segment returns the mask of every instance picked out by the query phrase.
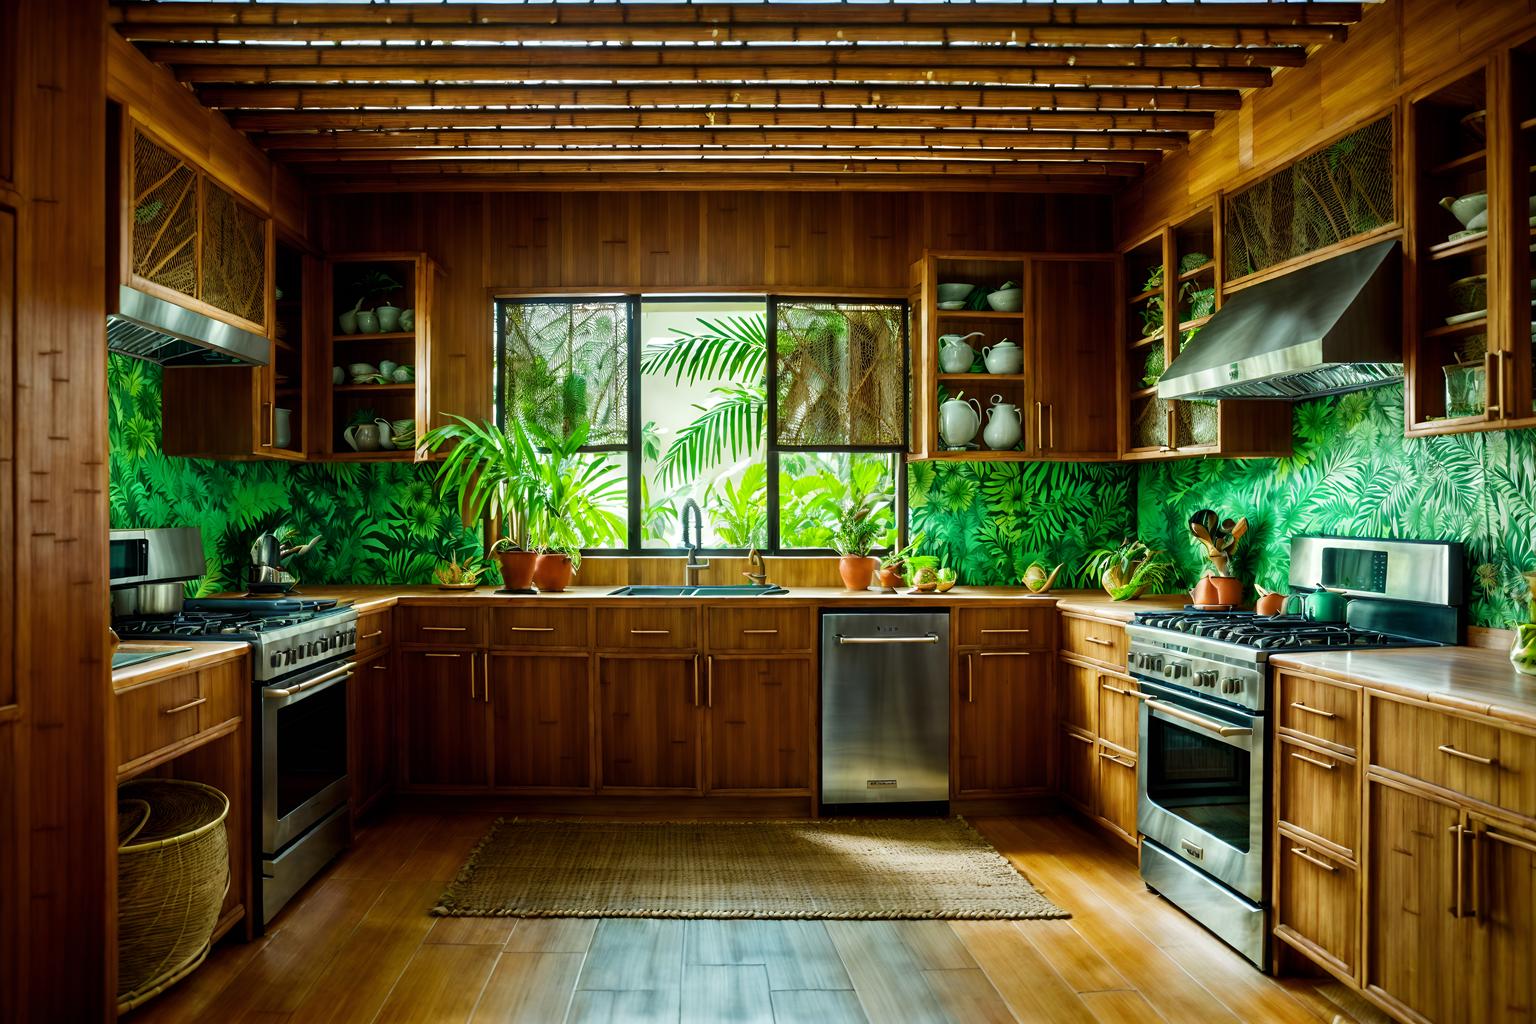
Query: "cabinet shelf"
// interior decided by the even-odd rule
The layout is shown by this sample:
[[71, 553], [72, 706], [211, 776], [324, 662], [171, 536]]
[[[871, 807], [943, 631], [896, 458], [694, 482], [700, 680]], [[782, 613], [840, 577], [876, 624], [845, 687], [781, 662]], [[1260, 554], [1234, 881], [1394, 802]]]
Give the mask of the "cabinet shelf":
[[1488, 321], [1486, 316], [1454, 325], [1439, 326], [1425, 331], [1423, 337], [1430, 338], [1450, 337], [1488, 330]]
[[1481, 149], [1432, 166], [1429, 170], [1430, 175], [1446, 175], [1474, 168], [1486, 161], [1486, 149]]
[[1488, 239], [1486, 230], [1475, 236], [1454, 240], [1450, 240], [1430, 246], [1428, 250], [1431, 259], [1436, 260], [1446, 259], [1486, 249]]
[[416, 336], [414, 331], [409, 332], [369, 333], [337, 334], [332, 336], [332, 343], [394, 341], [414, 341]]
[[317, 457], [323, 461], [346, 462], [406, 462], [415, 461], [416, 456], [414, 450], [405, 450], [394, 449], [386, 451], [358, 452], [338, 452], [330, 453]]
[[1210, 314], [1199, 317], [1180, 323], [1178, 329], [1181, 333], [1189, 330], [1193, 330], [1204, 326], [1211, 318], [1215, 314]]
[[1179, 274], [1177, 280], [1181, 282], [1192, 280], [1207, 273], [1213, 272], [1215, 265], [1215, 261], [1211, 260], [1204, 264], [1185, 272]]
[[1152, 344], [1162, 342], [1164, 337], [1164, 332], [1160, 329], [1158, 332], [1133, 340], [1128, 346], [1130, 350], [1134, 351], [1138, 349], [1146, 347]]
[[990, 310], [937, 310], [938, 319], [1016, 320], [1023, 318], [1023, 312], [1001, 312]]
[[1129, 394], [1133, 401], [1155, 397], [1157, 393], [1157, 385], [1150, 386], [1134, 390]]
[[951, 374], [943, 373], [937, 374], [937, 379], [942, 382], [961, 382], [984, 381], [1007, 382], [1022, 382], [1028, 379], [1028, 375], [1023, 373], [1011, 374], [993, 374], [985, 372]]
[[1161, 295], [1164, 291], [1163, 287], [1159, 287], [1147, 290], [1130, 297], [1127, 301], [1127, 305], [1135, 305], [1157, 296]]
[[337, 385], [333, 387], [333, 392], [347, 394], [370, 393], [396, 394], [400, 393], [413, 392], [417, 386], [413, 383], [391, 383], [387, 384], [357, 384]]
[[910, 456], [908, 461], [953, 461], [964, 462], [987, 461], [1029, 461], [1039, 457], [1028, 452], [1019, 450], [1007, 450], [1001, 451], [986, 449], [959, 451], [937, 451], [921, 456]]

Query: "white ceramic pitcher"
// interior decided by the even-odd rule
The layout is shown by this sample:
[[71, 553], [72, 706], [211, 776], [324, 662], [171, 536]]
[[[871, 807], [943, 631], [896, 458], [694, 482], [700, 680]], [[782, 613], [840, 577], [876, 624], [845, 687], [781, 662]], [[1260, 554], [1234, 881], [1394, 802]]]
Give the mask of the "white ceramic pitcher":
[[343, 437], [353, 449], [360, 452], [381, 450], [390, 446], [392, 437], [391, 426], [388, 420], [378, 417], [374, 422], [350, 426], [343, 431]]
[[993, 395], [988, 413], [988, 422], [982, 436], [991, 450], [1006, 450], [1015, 448], [1022, 436], [1021, 413], [1016, 405], [1004, 402], [1001, 395]]
[[980, 426], [980, 408], [976, 399], [964, 400], [962, 393], [941, 404], [940, 411], [939, 431], [942, 440], [950, 447], [960, 447], [969, 443], [975, 436]]
[[941, 373], [964, 373], [969, 372], [976, 358], [975, 350], [967, 342], [972, 338], [985, 336], [983, 331], [974, 331], [967, 335], [947, 334], [939, 336], [939, 361]]

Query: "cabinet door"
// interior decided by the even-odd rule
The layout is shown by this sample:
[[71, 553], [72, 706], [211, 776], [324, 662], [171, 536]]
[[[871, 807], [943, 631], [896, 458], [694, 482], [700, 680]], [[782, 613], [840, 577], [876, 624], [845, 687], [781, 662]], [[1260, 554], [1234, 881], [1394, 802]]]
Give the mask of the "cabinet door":
[[1463, 973], [1470, 981], [1464, 999], [1468, 1020], [1479, 1022], [1530, 1022], [1536, 1019], [1536, 985], [1531, 966], [1536, 963], [1536, 833], [1498, 820], [1474, 816], [1475, 837], [1465, 853], [1469, 861], [1476, 857], [1476, 866], [1470, 872], [1469, 909], [1476, 919], [1472, 942], [1472, 962]]
[[1034, 371], [1033, 403], [1025, 412], [1033, 419], [1027, 432], [1036, 453], [1048, 456], [1115, 456], [1117, 448], [1117, 425], [1115, 403], [1106, 399], [1111, 383], [1105, 367], [1106, 354], [1113, 351], [1116, 339], [1116, 308], [1106, 297], [1116, 294], [1116, 269], [1112, 259], [1085, 260], [1037, 259], [1030, 260], [1030, 289], [1026, 296]]
[[1058, 665], [1058, 717], [1061, 724], [1073, 727], [1089, 734], [1096, 734], [1098, 730], [1098, 708], [1097, 693], [1099, 672], [1095, 669], [1062, 659]]
[[699, 790], [699, 706], [702, 686], [700, 657], [691, 655], [647, 658], [599, 657], [599, 728], [601, 787], [608, 788]]
[[1450, 803], [1374, 782], [1369, 783], [1369, 868], [1367, 872], [1367, 983], [1385, 996], [1430, 1021], [1465, 1020], [1457, 1001], [1463, 971], [1459, 966], [1466, 921], [1458, 916], [1457, 881], [1466, 875], [1455, 870], [1465, 844], [1459, 834], [1461, 812]]
[[1085, 813], [1093, 813], [1096, 783], [1097, 759], [1093, 737], [1063, 726], [1059, 733], [1061, 764], [1061, 794], [1072, 804]]
[[349, 768], [351, 783], [351, 806], [354, 817], [363, 814], [391, 786], [395, 746], [395, 711], [397, 695], [393, 687], [394, 679], [392, 653], [386, 648], [361, 661], [351, 682], [349, 726], [351, 730]]
[[1097, 785], [1097, 814], [1100, 819], [1123, 837], [1135, 843], [1137, 833], [1137, 761], [1100, 741], [1096, 756], [1098, 772]]
[[590, 786], [590, 744], [589, 655], [577, 654], [518, 653], [490, 655], [488, 680], [492, 721], [493, 785], [500, 787], [541, 788], [586, 788]]
[[1022, 651], [978, 651], [962, 653], [955, 703], [957, 723], [956, 776], [952, 788], [957, 795], [1010, 793], [1049, 785], [1049, 750], [1054, 719], [1050, 690], [1051, 678], [1049, 660], [1044, 656]]
[[711, 790], [809, 791], [811, 758], [814, 747], [811, 715], [813, 664], [809, 659], [779, 659], [709, 656], [706, 663], [705, 700], [710, 740], [710, 769], [707, 782]]
[[480, 686], [480, 652], [462, 651], [409, 651], [402, 659], [403, 676], [401, 685], [406, 757], [406, 781], [413, 786], [485, 787], [489, 781], [487, 703]]

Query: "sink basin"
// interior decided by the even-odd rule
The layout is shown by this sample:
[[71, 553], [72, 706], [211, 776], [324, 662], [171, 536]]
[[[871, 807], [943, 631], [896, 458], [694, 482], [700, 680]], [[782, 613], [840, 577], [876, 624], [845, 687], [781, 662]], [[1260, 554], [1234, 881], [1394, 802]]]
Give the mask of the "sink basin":
[[622, 587], [610, 592], [609, 596], [658, 597], [757, 597], [782, 595], [789, 593], [785, 588], [776, 586], [746, 585], [665, 586], [661, 585], [634, 585]]

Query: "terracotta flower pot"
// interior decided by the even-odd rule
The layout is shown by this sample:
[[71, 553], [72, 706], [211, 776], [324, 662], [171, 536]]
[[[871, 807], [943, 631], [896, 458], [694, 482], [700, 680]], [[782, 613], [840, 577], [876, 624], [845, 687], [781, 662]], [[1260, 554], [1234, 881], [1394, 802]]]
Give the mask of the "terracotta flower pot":
[[504, 588], [511, 590], [526, 590], [530, 588], [539, 556], [536, 552], [515, 550], [499, 552], [495, 556], [500, 566]]
[[1244, 584], [1236, 577], [1220, 576], [1208, 576], [1202, 578], [1196, 585], [1191, 594], [1192, 603], [1198, 608], [1235, 606], [1242, 602]]
[[882, 587], [893, 590], [901, 585], [904, 567], [900, 566], [882, 567], [877, 573], [878, 580]]
[[870, 556], [844, 555], [839, 558], [838, 568], [846, 589], [850, 591], [866, 591], [871, 584], [875, 572], [878, 567], [878, 559]]
[[1285, 601], [1285, 595], [1278, 593], [1269, 593], [1260, 597], [1256, 604], [1255, 611], [1258, 616], [1272, 616], [1282, 614]]
[[574, 574], [574, 570], [569, 556], [564, 554], [550, 553], [538, 554], [532, 572], [532, 583], [541, 592], [561, 592], [571, 584]]

